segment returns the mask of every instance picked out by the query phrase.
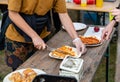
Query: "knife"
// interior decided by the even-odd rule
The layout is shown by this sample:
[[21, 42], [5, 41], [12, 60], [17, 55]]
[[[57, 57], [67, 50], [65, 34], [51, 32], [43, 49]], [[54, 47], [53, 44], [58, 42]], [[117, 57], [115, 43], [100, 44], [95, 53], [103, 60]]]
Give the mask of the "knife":
[[49, 51], [54, 51], [55, 50], [57, 52], [64, 54], [68, 54], [70, 53], [57, 49], [53, 48], [49, 46], [48, 45], [46, 49]]
[[56, 49], [49, 46], [47, 46], [47, 50], [50, 51], [54, 51], [55, 49], [55, 51], [60, 53], [67, 54], [67, 53], [61, 50]]
[[48, 45], [46, 49], [49, 51], [53, 51], [56, 50], [56, 49], [49, 46]]

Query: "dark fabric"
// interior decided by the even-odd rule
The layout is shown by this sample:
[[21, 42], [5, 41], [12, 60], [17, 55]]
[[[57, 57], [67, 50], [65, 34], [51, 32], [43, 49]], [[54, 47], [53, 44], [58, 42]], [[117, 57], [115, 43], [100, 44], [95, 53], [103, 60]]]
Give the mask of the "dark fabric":
[[56, 32], [60, 31], [62, 26], [60, 19], [58, 15], [58, 13], [57, 13], [53, 11], [53, 13], [52, 11], [54, 25], [56, 29]]
[[33, 55], [36, 50], [36, 48], [34, 48], [33, 44], [27, 43], [23, 43], [10, 40], [6, 38], [5, 39], [5, 55], [6, 59], [5, 57], [7, 65], [11, 67], [12, 67], [13, 70], [17, 68], [19, 66], [31, 56]]
[[3, 50], [4, 49], [5, 37], [5, 33], [8, 26], [11, 22], [11, 21], [8, 16], [8, 11], [5, 11], [3, 14], [1, 27], [0, 38], [0, 50]]
[[[40, 35], [44, 27], [47, 26], [47, 30], [50, 31], [51, 26], [50, 13], [49, 11], [48, 13], [43, 16], [39, 16], [35, 14], [33, 15], [28, 15], [21, 13], [20, 14], [23, 18], [32, 28], [32, 29], [36, 31], [38, 35]], [[31, 38], [18, 27], [14, 24], [15, 27], [18, 32], [24, 37], [26, 42], [32, 42]]]

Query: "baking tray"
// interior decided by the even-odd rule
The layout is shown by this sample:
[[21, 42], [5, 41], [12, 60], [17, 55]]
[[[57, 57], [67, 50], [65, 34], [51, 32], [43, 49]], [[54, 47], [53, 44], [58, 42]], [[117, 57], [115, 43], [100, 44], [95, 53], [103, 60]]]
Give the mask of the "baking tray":
[[62, 76], [56, 75], [51, 75], [45, 74], [41, 74], [37, 76], [36, 76], [34, 80], [31, 82], [77, 82], [77, 80], [73, 77]]

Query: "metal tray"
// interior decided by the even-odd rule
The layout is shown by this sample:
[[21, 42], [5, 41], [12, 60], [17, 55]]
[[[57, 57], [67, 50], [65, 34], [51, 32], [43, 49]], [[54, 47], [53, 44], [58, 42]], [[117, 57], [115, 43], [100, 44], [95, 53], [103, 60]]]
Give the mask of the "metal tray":
[[51, 75], [45, 74], [41, 74], [37, 76], [36, 76], [34, 80], [31, 82], [77, 82], [77, 80], [73, 77], [69, 77], [56, 75]]

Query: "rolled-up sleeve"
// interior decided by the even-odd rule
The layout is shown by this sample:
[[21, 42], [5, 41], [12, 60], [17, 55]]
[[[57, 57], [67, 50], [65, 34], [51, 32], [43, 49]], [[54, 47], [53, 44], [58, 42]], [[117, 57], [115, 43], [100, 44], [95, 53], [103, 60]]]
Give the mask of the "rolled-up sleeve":
[[10, 10], [18, 12], [20, 11], [22, 3], [22, 0], [8, 0], [8, 10]]
[[66, 13], [67, 11], [66, 7], [66, 3], [65, 0], [56, 0], [54, 7], [54, 10], [59, 13]]

